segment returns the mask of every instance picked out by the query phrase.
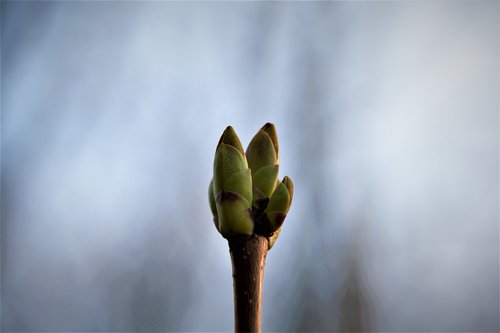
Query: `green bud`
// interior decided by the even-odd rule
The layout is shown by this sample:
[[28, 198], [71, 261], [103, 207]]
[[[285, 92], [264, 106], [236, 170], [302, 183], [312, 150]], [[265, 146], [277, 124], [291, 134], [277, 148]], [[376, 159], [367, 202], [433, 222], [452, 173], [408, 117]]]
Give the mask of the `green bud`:
[[280, 163], [279, 162], [279, 148], [277, 134], [275, 127], [273, 124], [268, 122], [260, 129], [264, 131], [269, 135], [273, 143], [277, 160], [276, 159], [276, 164]]
[[279, 163], [278, 144], [274, 126], [268, 122], [264, 127], [260, 129], [250, 142], [246, 151], [249, 166], [252, 171], [252, 177], [261, 168], [270, 165], [275, 165]]
[[290, 197], [290, 206], [292, 201], [294, 192], [294, 186], [292, 180], [287, 176], [286, 175], [283, 179], [282, 183], [285, 185], [289, 193]]
[[218, 219], [218, 230], [224, 237], [228, 237], [238, 235], [251, 235], [253, 232], [253, 220], [251, 211], [252, 195], [252, 179], [250, 170], [240, 141], [232, 127], [228, 126], [221, 137], [216, 150], [214, 164], [214, 176], [212, 185], [216, 211], [216, 215]]
[[235, 148], [244, 156], [244, 152], [243, 147], [237, 135], [232, 126], [228, 126], [223, 133], [220, 139], [217, 147], [218, 147], [223, 143], [231, 146]]
[[287, 211], [290, 203], [290, 196], [289, 192], [287, 188], [283, 182], [281, 182], [273, 193], [271, 197], [268, 205], [265, 212], [272, 212], [276, 211], [283, 212]]
[[287, 188], [289, 195], [289, 203], [285, 211], [286, 212], [270, 212], [272, 213], [267, 212], [265, 215], [271, 230], [278, 229], [268, 238], [269, 246], [269, 250], [273, 246], [279, 235], [281, 230], [281, 227], [283, 223], [290, 208], [293, 197], [294, 192], [294, 188], [293, 183], [289, 177], [285, 176], [282, 183]]
[[216, 203], [219, 220], [219, 231], [224, 237], [228, 237], [242, 235], [250, 236], [253, 232], [254, 222], [252, 217], [250, 205], [244, 198], [233, 192], [229, 192], [221, 191], [216, 197]]
[[276, 132], [274, 125], [270, 123], [266, 123], [257, 133], [250, 142], [246, 151], [247, 160], [252, 173], [253, 183], [253, 206], [257, 215], [261, 215], [266, 207], [270, 197], [276, 187], [279, 168], [279, 153], [278, 142]]
[[[283, 223], [286, 216], [290, 207], [292, 197], [293, 193], [293, 184], [289, 178], [285, 177], [281, 183], [279, 183], [272, 195], [267, 206], [264, 213], [266, 218], [265, 219], [267, 223], [266, 227], [269, 232], [274, 232], [280, 228]], [[291, 189], [291, 192], [288, 190]]]
[[274, 244], [280, 234], [282, 225], [290, 207], [294, 191], [293, 183], [288, 177], [284, 177], [281, 183], [278, 179], [279, 165], [279, 148], [276, 130], [273, 124], [267, 122], [252, 139], [245, 153], [238, 137], [232, 127], [228, 126], [221, 137], [216, 149], [213, 170], [214, 174], [209, 186], [209, 202], [217, 230], [226, 238], [256, 234], [267, 237], [270, 249]]
[[213, 177], [214, 185], [214, 190], [216, 193], [222, 190], [224, 182], [226, 181], [234, 175], [242, 171], [248, 170], [248, 166], [244, 155], [241, 154], [237, 149], [232, 146], [223, 143], [218, 146], [216, 152], [214, 164], [214, 179]]

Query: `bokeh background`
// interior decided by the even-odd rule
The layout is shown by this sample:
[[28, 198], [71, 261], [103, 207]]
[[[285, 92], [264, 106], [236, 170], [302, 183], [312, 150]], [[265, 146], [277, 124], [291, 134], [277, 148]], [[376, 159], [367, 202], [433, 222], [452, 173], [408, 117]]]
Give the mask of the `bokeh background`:
[[499, 327], [499, 175], [500, 3], [496, 1], [390, 2], [41, 2], [1, 2], [1, 327], [3, 331], [227, 331], [233, 330], [231, 268], [227, 244], [214, 229], [206, 195], [216, 143], [227, 124], [233, 125], [245, 145], [267, 120], [277, 124], [281, 153], [280, 176], [289, 175], [297, 187], [294, 202], [279, 240], [268, 256], [265, 278], [263, 327], [265, 331], [497, 331]]

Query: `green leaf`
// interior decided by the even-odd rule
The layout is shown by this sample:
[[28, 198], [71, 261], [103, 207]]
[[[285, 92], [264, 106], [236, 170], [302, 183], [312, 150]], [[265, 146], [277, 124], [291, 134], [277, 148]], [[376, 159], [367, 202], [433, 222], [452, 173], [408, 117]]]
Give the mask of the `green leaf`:
[[273, 192], [276, 186], [276, 181], [278, 176], [279, 166], [277, 165], [269, 165], [261, 168], [254, 174], [253, 179], [253, 185], [259, 189], [263, 193], [265, 197], [269, 198]]

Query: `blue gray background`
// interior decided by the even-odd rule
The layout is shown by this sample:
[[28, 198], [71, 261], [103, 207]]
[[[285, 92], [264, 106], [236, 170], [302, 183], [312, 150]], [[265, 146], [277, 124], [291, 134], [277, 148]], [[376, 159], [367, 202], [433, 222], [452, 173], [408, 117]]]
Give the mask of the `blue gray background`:
[[263, 327], [265, 331], [495, 331], [499, 330], [499, 140], [500, 6], [498, 1], [388, 2], [13, 2], [1, 1], [1, 329], [7, 331], [232, 331], [232, 280], [227, 244], [214, 229], [206, 197], [216, 143], [227, 124], [233, 125], [245, 145], [267, 120], [277, 125], [281, 152], [280, 175], [293, 178], [297, 192], [282, 234], [269, 256], [265, 274]]

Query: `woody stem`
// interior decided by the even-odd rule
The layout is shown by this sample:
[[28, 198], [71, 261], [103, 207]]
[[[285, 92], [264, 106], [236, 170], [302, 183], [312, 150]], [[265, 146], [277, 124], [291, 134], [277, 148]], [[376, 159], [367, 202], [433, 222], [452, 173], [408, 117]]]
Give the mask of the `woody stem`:
[[262, 297], [263, 282], [265, 261], [268, 249], [268, 241], [264, 236], [253, 235], [249, 238], [245, 239], [232, 239], [228, 241], [231, 256], [233, 273], [233, 279], [235, 327], [235, 332], [252, 332], [261, 333], [261, 319]]

